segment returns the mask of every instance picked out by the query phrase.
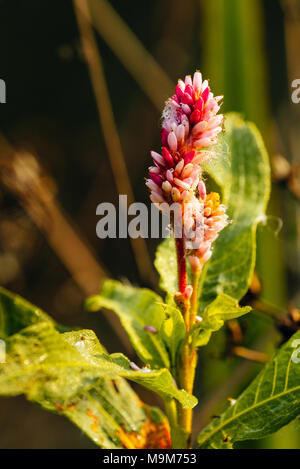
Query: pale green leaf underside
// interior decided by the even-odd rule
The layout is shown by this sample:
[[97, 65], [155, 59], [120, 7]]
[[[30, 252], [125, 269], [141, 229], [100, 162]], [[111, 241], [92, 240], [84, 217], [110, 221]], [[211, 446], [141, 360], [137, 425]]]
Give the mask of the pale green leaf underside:
[[192, 339], [195, 346], [205, 346], [209, 341], [212, 333], [221, 329], [225, 321], [240, 317], [248, 313], [251, 309], [251, 307], [240, 307], [237, 301], [225, 294], [221, 294], [205, 309], [201, 322], [197, 324], [192, 332]]
[[[118, 436], [122, 430], [129, 432], [139, 431], [141, 426], [146, 420], [145, 408], [141, 406], [141, 402], [124, 378], [116, 378], [112, 380], [100, 379], [91, 388], [88, 382], [88, 390], [84, 386], [77, 389], [69, 400], [61, 383], [60, 390], [50, 399], [43, 396], [43, 392], [30, 392], [29, 386], [27, 397], [47, 409], [66, 416], [91, 438], [95, 443], [103, 448], [122, 448], [121, 440]], [[22, 298], [0, 287], [0, 337], [5, 340], [28, 326], [41, 322], [51, 326], [54, 324], [53, 320], [42, 311]], [[94, 334], [89, 331], [79, 331], [61, 335], [65, 341], [71, 344], [80, 341], [84, 343], [84, 348], [91, 352], [103, 353], [103, 349]], [[5, 383], [6, 393], [13, 390], [15, 395], [25, 392], [26, 384], [22, 379], [17, 387], [12, 383]], [[55, 373], [51, 376], [53, 385], [56, 378]], [[7, 364], [1, 364], [0, 369], [2, 371]], [[39, 344], [35, 343], [34, 348], [39, 348]], [[83, 384], [79, 378], [79, 385]], [[1, 390], [4, 391], [4, 384]]]
[[141, 289], [123, 285], [122, 283], [112, 280], [107, 280], [104, 283], [100, 294], [90, 298], [86, 302], [88, 310], [97, 310], [103, 307], [115, 312], [119, 318], [130, 339], [131, 343], [139, 357], [146, 364], [160, 368], [164, 367], [168, 368], [170, 365], [169, 357], [164, 343], [159, 334], [154, 334], [145, 330], [145, 326], [152, 326], [159, 331], [166, 316], [165, 310], [163, 306], [163, 299], [149, 289]]
[[154, 371], [134, 371], [130, 368], [128, 360], [121, 354], [107, 355], [93, 332], [86, 330], [63, 333], [59, 333], [48, 316], [29, 303], [1, 288], [0, 295], [0, 325], [1, 337], [5, 338], [7, 351], [6, 363], [0, 365], [0, 395], [4, 396], [25, 394], [28, 399], [37, 403], [47, 409], [65, 415], [84, 431], [95, 443], [104, 448], [119, 448], [123, 447], [120, 437], [122, 431], [131, 432], [138, 432], [142, 424], [148, 419], [145, 408], [123, 377], [139, 383], [156, 392], [165, 398], [176, 398], [185, 406], [194, 406], [197, 400], [183, 391], [176, 390], [170, 373], [165, 369]]
[[263, 220], [270, 191], [270, 172], [267, 154], [261, 136], [253, 124], [244, 122], [238, 115], [228, 115], [226, 119], [225, 132], [221, 139], [224, 156], [218, 154], [206, 167], [207, 173], [217, 182], [223, 192], [224, 200], [228, 208], [227, 212], [233, 223], [222, 231], [215, 243], [212, 257], [204, 271], [201, 278], [200, 310], [202, 310], [221, 293], [225, 293], [239, 301], [246, 292], [250, 283], [255, 263], [256, 228], [259, 221]]
[[[183, 391], [177, 390], [168, 369], [155, 370], [143, 369], [134, 372], [129, 365], [129, 360], [121, 354], [115, 354], [109, 355], [102, 352], [94, 354], [86, 350], [84, 345], [86, 331], [75, 332], [83, 335], [83, 339], [72, 345], [69, 344], [69, 332], [65, 339], [64, 334], [58, 333], [51, 324], [44, 322], [32, 325], [7, 339], [7, 362], [0, 370], [0, 395], [14, 395], [25, 393], [30, 399], [48, 401], [52, 402], [60, 398], [63, 391], [64, 400], [69, 400], [75, 395], [95, 385], [99, 378], [108, 378], [123, 377], [136, 382], [157, 393], [164, 398], [177, 398], [185, 407], [194, 406], [196, 402], [194, 398]], [[93, 335], [92, 331], [89, 331], [89, 336]]]
[[[103, 448], [112, 449], [123, 448], [120, 438], [123, 432], [139, 432], [142, 424], [146, 421], [146, 412], [139, 399], [127, 382], [122, 378], [116, 377], [112, 379], [99, 379], [94, 386], [90, 387], [82, 393], [77, 393], [67, 403], [64, 399], [64, 395], [59, 402], [61, 406], [57, 407], [51, 402], [49, 410], [53, 410], [62, 414], [68, 418], [91, 438], [95, 443]], [[94, 333], [88, 330], [63, 333], [63, 339], [69, 344], [76, 347], [83, 356], [90, 356], [102, 354], [104, 350]]]
[[289, 341], [265, 367], [247, 389], [243, 392], [234, 405], [229, 407], [221, 416], [202, 431], [198, 438], [199, 448], [219, 449], [226, 447], [225, 441], [231, 445], [239, 441], [262, 438], [273, 433], [296, 418], [300, 413], [300, 364], [296, 362], [299, 355], [295, 346], [299, 347], [300, 333], [298, 331]]
[[139, 400], [136, 395], [126, 381], [121, 378], [116, 378], [113, 380], [100, 380], [98, 385], [92, 388], [81, 396], [76, 397], [72, 400], [71, 405], [64, 407], [60, 409], [56, 408], [51, 409], [67, 417], [101, 448], [112, 449], [119, 449], [124, 448], [122, 442], [121, 435], [124, 431], [129, 433], [134, 432], [139, 432], [142, 424], [146, 421], [146, 413]]

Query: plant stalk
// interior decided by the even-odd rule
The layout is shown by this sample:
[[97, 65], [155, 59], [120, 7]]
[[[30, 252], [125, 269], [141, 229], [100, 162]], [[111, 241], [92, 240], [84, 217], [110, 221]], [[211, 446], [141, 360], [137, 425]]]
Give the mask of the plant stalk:
[[177, 254], [178, 276], [178, 288], [180, 293], [185, 294], [185, 290], [187, 286], [187, 272], [186, 268], [185, 251], [185, 245], [183, 236], [180, 238], [175, 238], [176, 248]]
[[[192, 394], [193, 392], [195, 373], [197, 362], [197, 355], [196, 351], [191, 349], [191, 347], [188, 334], [195, 321], [197, 313], [198, 299], [198, 286], [201, 271], [192, 272], [192, 282], [193, 292], [191, 298], [187, 299], [185, 295], [187, 284], [188, 286], [187, 275], [184, 242], [184, 238], [176, 239], [176, 240], [178, 272], [178, 284], [181, 301], [177, 303], [181, 309], [185, 322], [187, 333], [187, 335], [181, 350], [179, 360], [178, 380], [180, 387]], [[187, 448], [191, 444], [193, 409], [185, 409], [178, 405], [178, 423], [182, 429], [186, 433], [187, 441]]]

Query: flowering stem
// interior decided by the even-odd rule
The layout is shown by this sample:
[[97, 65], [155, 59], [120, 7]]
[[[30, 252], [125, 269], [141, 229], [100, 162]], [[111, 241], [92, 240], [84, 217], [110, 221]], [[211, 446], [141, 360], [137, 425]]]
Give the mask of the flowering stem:
[[[201, 164], [207, 152], [202, 150], [217, 143], [217, 136], [222, 131], [223, 115], [218, 115], [222, 100], [221, 96], [214, 97], [207, 80], [203, 80], [201, 74], [198, 70], [192, 78], [189, 74], [184, 81], [179, 80], [175, 89], [175, 93], [167, 102], [162, 116], [161, 153], [151, 151], [153, 165], [149, 167], [149, 176], [146, 183], [151, 192], [150, 200], [162, 210], [165, 203], [172, 207], [173, 203], [179, 203], [181, 208], [180, 216], [185, 225], [180, 238], [175, 238], [177, 256], [178, 278], [178, 291], [174, 294], [174, 299], [183, 316], [186, 328], [186, 336], [180, 349], [176, 369], [176, 379], [180, 387], [192, 394], [193, 388], [197, 358], [197, 354], [190, 342], [190, 331], [196, 321], [198, 297], [198, 287], [200, 272], [200, 266], [205, 264], [212, 254], [211, 245], [218, 234], [227, 224], [227, 217], [224, 206], [220, 202], [218, 194], [214, 193], [207, 195], [205, 183], [201, 178]], [[183, 434], [186, 438], [186, 442], [181, 444], [188, 446], [191, 440], [192, 420], [192, 410], [183, 408], [177, 403], [177, 418]], [[185, 228], [196, 233], [198, 226], [204, 226], [203, 240], [206, 242], [201, 246], [201, 239], [196, 238], [196, 243], [192, 249], [186, 250], [188, 237]], [[186, 261], [186, 251], [189, 255], [189, 261], [194, 271], [192, 275], [192, 285], [188, 285], [188, 281]], [[178, 228], [174, 214], [170, 222], [175, 234]], [[173, 417], [169, 407], [170, 423]], [[193, 212], [189, 213], [191, 207]]]
[[[186, 340], [182, 348], [179, 361], [179, 368], [180, 366], [179, 375], [179, 380], [180, 388], [184, 388], [187, 392], [191, 392], [194, 384], [190, 382], [190, 355], [189, 350], [188, 341]], [[192, 409], [185, 409], [179, 406], [178, 413], [178, 422], [180, 427], [185, 431], [187, 439], [187, 447], [189, 447], [191, 438], [192, 428]]]
[[[175, 298], [184, 318], [186, 326], [187, 332], [189, 331], [190, 321], [190, 302], [186, 295], [186, 288], [188, 284], [187, 275], [185, 253], [184, 237], [180, 238], [176, 238], [177, 261], [178, 269], [178, 287], [179, 291]], [[190, 353], [188, 341], [188, 334], [180, 352], [178, 378], [180, 387], [184, 389], [188, 392], [189, 389], [193, 388], [193, 383], [190, 383]], [[181, 428], [185, 431], [187, 439], [187, 447], [190, 441], [192, 428], [192, 409], [183, 409], [180, 405], [178, 408], [178, 422]]]
[[[198, 289], [201, 272], [200, 269], [196, 271], [192, 271], [191, 279], [193, 291], [191, 299], [190, 310], [190, 314], [189, 331], [195, 323], [197, 313], [198, 309]], [[188, 366], [188, 377], [187, 386], [186, 390], [191, 394], [193, 393], [194, 384], [196, 368], [197, 364], [197, 351], [192, 349], [191, 344], [188, 344], [188, 353], [189, 357]], [[189, 425], [192, 430], [192, 415], [193, 417], [192, 409], [188, 409], [190, 410], [190, 421]]]
[[184, 238], [182, 237], [180, 238], [175, 238], [177, 254], [178, 274], [178, 286], [180, 293], [185, 294], [185, 290], [187, 286], [187, 273], [186, 266], [185, 253]]
[[[180, 387], [192, 394], [193, 392], [195, 374], [197, 362], [197, 352], [191, 348], [188, 335], [189, 331], [194, 324], [197, 312], [198, 302], [198, 286], [201, 271], [192, 271], [192, 282], [193, 292], [190, 301], [185, 301], [181, 303], [182, 312], [184, 316], [187, 332], [186, 339], [182, 347], [179, 360], [179, 381]], [[193, 413], [192, 409], [184, 409], [179, 406], [178, 413], [178, 423], [185, 432], [187, 437], [187, 446], [190, 445], [192, 430], [192, 423]], [[184, 291], [187, 285], [186, 264], [184, 250], [182, 254], [181, 247], [182, 246], [177, 239], [176, 245], [177, 249], [178, 271], [178, 281], [180, 288], [180, 292], [183, 293], [182, 287], [184, 286]]]

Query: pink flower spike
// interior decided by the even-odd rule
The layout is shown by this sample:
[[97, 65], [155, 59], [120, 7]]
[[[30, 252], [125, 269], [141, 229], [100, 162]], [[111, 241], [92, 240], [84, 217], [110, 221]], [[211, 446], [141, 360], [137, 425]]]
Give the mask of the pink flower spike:
[[185, 89], [185, 93], [188, 93], [191, 97], [192, 98], [194, 99], [195, 95], [195, 92], [193, 86], [189, 85], [187, 85]]
[[203, 97], [200, 97], [195, 104], [195, 109], [198, 109], [202, 114], [204, 106], [204, 102], [202, 98]]
[[183, 179], [184, 179], [190, 176], [193, 170], [194, 166], [192, 163], [190, 163], [188, 164], [184, 167], [182, 172], [181, 175]]
[[192, 87], [192, 82], [191, 75], [187, 75], [185, 78], [185, 85], [191, 85]]
[[168, 131], [164, 128], [162, 128], [161, 135], [161, 137], [162, 145], [165, 146], [167, 145]]
[[207, 101], [209, 97], [210, 89], [208, 86], [203, 92], [202, 94], [202, 98], [204, 102], [205, 104], [206, 102]]
[[185, 92], [182, 98], [182, 102], [187, 105], [191, 107], [192, 105], [193, 107], [194, 102], [192, 97], [186, 92]]
[[204, 181], [200, 180], [198, 186], [199, 197], [203, 200], [205, 200], [206, 196], [206, 187]]
[[190, 117], [190, 121], [193, 125], [199, 122], [201, 118], [201, 111], [199, 109], [195, 109], [192, 113]]
[[224, 117], [223, 115], [218, 115], [218, 116], [211, 118], [207, 123], [207, 130], [209, 130], [220, 125], [223, 121]]
[[209, 85], [208, 80], [204, 80], [202, 84], [201, 90], [202, 94], [203, 92]]
[[[183, 178], [183, 182], [189, 186], [192, 186], [193, 182], [193, 179], [190, 177], [185, 177], [187, 178]], [[183, 177], [182, 174], [181, 177]]]
[[161, 190], [159, 186], [151, 179], [148, 179], [146, 183], [146, 185], [150, 190], [152, 193], [153, 191], [158, 193], [161, 194]]
[[202, 150], [196, 152], [195, 155], [193, 162], [194, 165], [199, 165], [208, 158], [208, 153], [210, 156], [209, 152], [206, 152]]
[[173, 183], [174, 177], [173, 178], [173, 173], [169, 170], [166, 171], [166, 176], [167, 180], [171, 183]]
[[170, 194], [172, 190], [172, 186], [169, 181], [164, 181], [162, 185], [162, 189], [166, 194]]
[[199, 92], [201, 90], [202, 82], [202, 74], [199, 72], [195, 72], [193, 78], [193, 86], [196, 92]]
[[150, 167], [149, 168], [149, 173], [158, 174], [160, 174], [160, 169], [158, 167], [154, 166]]
[[210, 250], [203, 256], [202, 261], [203, 265], [204, 264], [210, 259], [212, 255], [212, 251]]
[[182, 104], [182, 109], [186, 115], [190, 115], [192, 111], [191, 112], [191, 108], [187, 105], [189, 104]]
[[190, 130], [189, 122], [188, 120], [184, 120], [182, 124], [184, 126], [185, 130], [185, 138], [187, 138], [189, 134], [189, 128]]
[[165, 162], [161, 155], [154, 151], [151, 151], [151, 155], [154, 161], [155, 162], [159, 165], [163, 167], [166, 167]]
[[188, 201], [188, 200], [190, 197], [190, 192], [186, 190], [181, 193], [182, 199], [184, 201]]
[[207, 123], [206, 121], [202, 121], [198, 123], [194, 126], [194, 127], [192, 131], [192, 135], [195, 136], [196, 136], [202, 132], [207, 128]]
[[205, 131], [202, 135], [201, 138], [204, 139], [215, 137], [222, 131], [222, 128], [220, 127], [218, 127], [214, 129], [209, 131]]
[[185, 292], [184, 294], [187, 299], [191, 298], [193, 291], [193, 287], [190, 285], [189, 285], [185, 288]]
[[177, 149], [177, 140], [176, 136], [174, 132], [170, 132], [168, 136], [168, 145], [171, 151], [176, 151]]
[[177, 126], [176, 122], [173, 121], [170, 126], [170, 131], [172, 132], [176, 132]]
[[184, 84], [183, 80], [179, 79], [178, 81], [178, 85], [183, 92], [185, 91], [185, 82]]
[[175, 89], [176, 95], [179, 100], [181, 100], [184, 94], [184, 90], [181, 88], [179, 84], [178, 84]]
[[154, 173], [150, 173], [150, 177], [155, 184], [156, 184], [160, 187], [162, 184], [162, 180], [160, 176]]
[[190, 187], [190, 185], [177, 178], [174, 178], [174, 183], [179, 187], [183, 189], [188, 190]]
[[211, 245], [212, 244], [208, 241], [201, 243], [201, 246], [198, 251], [198, 255], [201, 257], [202, 256], [206, 253], [206, 251], [210, 249]]
[[188, 164], [192, 162], [195, 156], [195, 151], [192, 151], [190, 152], [184, 156], [185, 165], [186, 164]]
[[193, 271], [196, 272], [201, 270], [201, 265], [200, 261], [198, 257], [194, 255], [188, 257], [189, 262]]
[[179, 188], [174, 187], [171, 192], [172, 198], [174, 202], [179, 202], [181, 199], [181, 195], [179, 190], [177, 189]]
[[156, 192], [152, 192], [150, 196], [151, 201], [156, 204], [157, 203], [161, 203], [165, 202], [164, 198], [159, 194]]
[[162, 156], [166, 162], [169, 168], [175, 167], [174, 166], [175, 164], [173, 159], [169, 151], [166, 147], [162, 147]]
[[[184, 81], [178, 80], [175, 90], [175, 94], [168, 99], [162, 114], [162, 129], [161, 134], [162, 148], [161, 153], [151, 152], [153, 164], [149, 169], [149, 179], [145, 182], [151, 192], [151, 200], [163, 211], [162, 202], [170, 204], [174, 201], [182, 203], [182, 214], [184, 218], [188, 202], [194, 198], [194, 204], [200, 211], [199, 219], [193, 215], [187, 223], [192, 230], [196, 229], [198, 222], [203, 223], [207, 220], [203, 235], [211, 244], [222, 227], [222, 223], [228, 223], [221, 206], [215, 210], [210, 206], [209, 199], [205, 199], [205, 185], [200, 183], [198, 192], [196, 191], [202, 172], [202, 166], [205, 160], [212, 157], [214, 150], [208, 149], [217, 142], [217, 135], [222, 131], [223, 115], [217, 115], [220, 108], [218, 104], [222, 97], [215, 97], [211, 91], [207, 80], [203, 81], [201, 73], [196, 71], [193, 76], [186, 76]], [[187, 247], [187, 255], [194, 251], [196, 256], [203, 238], [198, 247]], [[210, 248], [209, 245], [200, 260], [201, 268], [203, 265], [203, 257]], [[217, 203], [215, 196], [211, 195], [214, 204]], [[214, 218], [219, 215], [225, 217], [219, 220]], [[187, 246], [190, 239], [186, 236]]]
[[207, 120], [208, 120], [216, 114], [216, 112], [214, 110], [217, 105], [216, 104], [214, 100], [206, 102], [205, 111], [203, 118]]
[[194, 142], [195, 147], [200, 149], [202, 148], [205, 148], [212, 145], [212, 140], [209, 138], [202, 138], [204, 139], [200, 139]]
[[184, 143], [185, 133], [185, 126], [182, 124], [181, 124], [177, 127], [176, 134], [178, 143], [181, 145]]
[[174, 175], [175, 175], [179, 176], [181, 173], [184, 166], [184, 161], [182, 158], [178, 164], [177, 164], [175, 168]]

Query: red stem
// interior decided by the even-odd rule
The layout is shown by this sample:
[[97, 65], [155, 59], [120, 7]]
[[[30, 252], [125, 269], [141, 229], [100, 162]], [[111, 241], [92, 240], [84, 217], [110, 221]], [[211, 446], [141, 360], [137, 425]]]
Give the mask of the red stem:
[[182, 237], [180, 238], [175, 238], [177, 255], [178, 275], [178, 285], [179, 291], [183, 294], [185, 294], [185, 290], [187, 286], [187, 273], [186, 266], [185, 253], [184, 238]]

